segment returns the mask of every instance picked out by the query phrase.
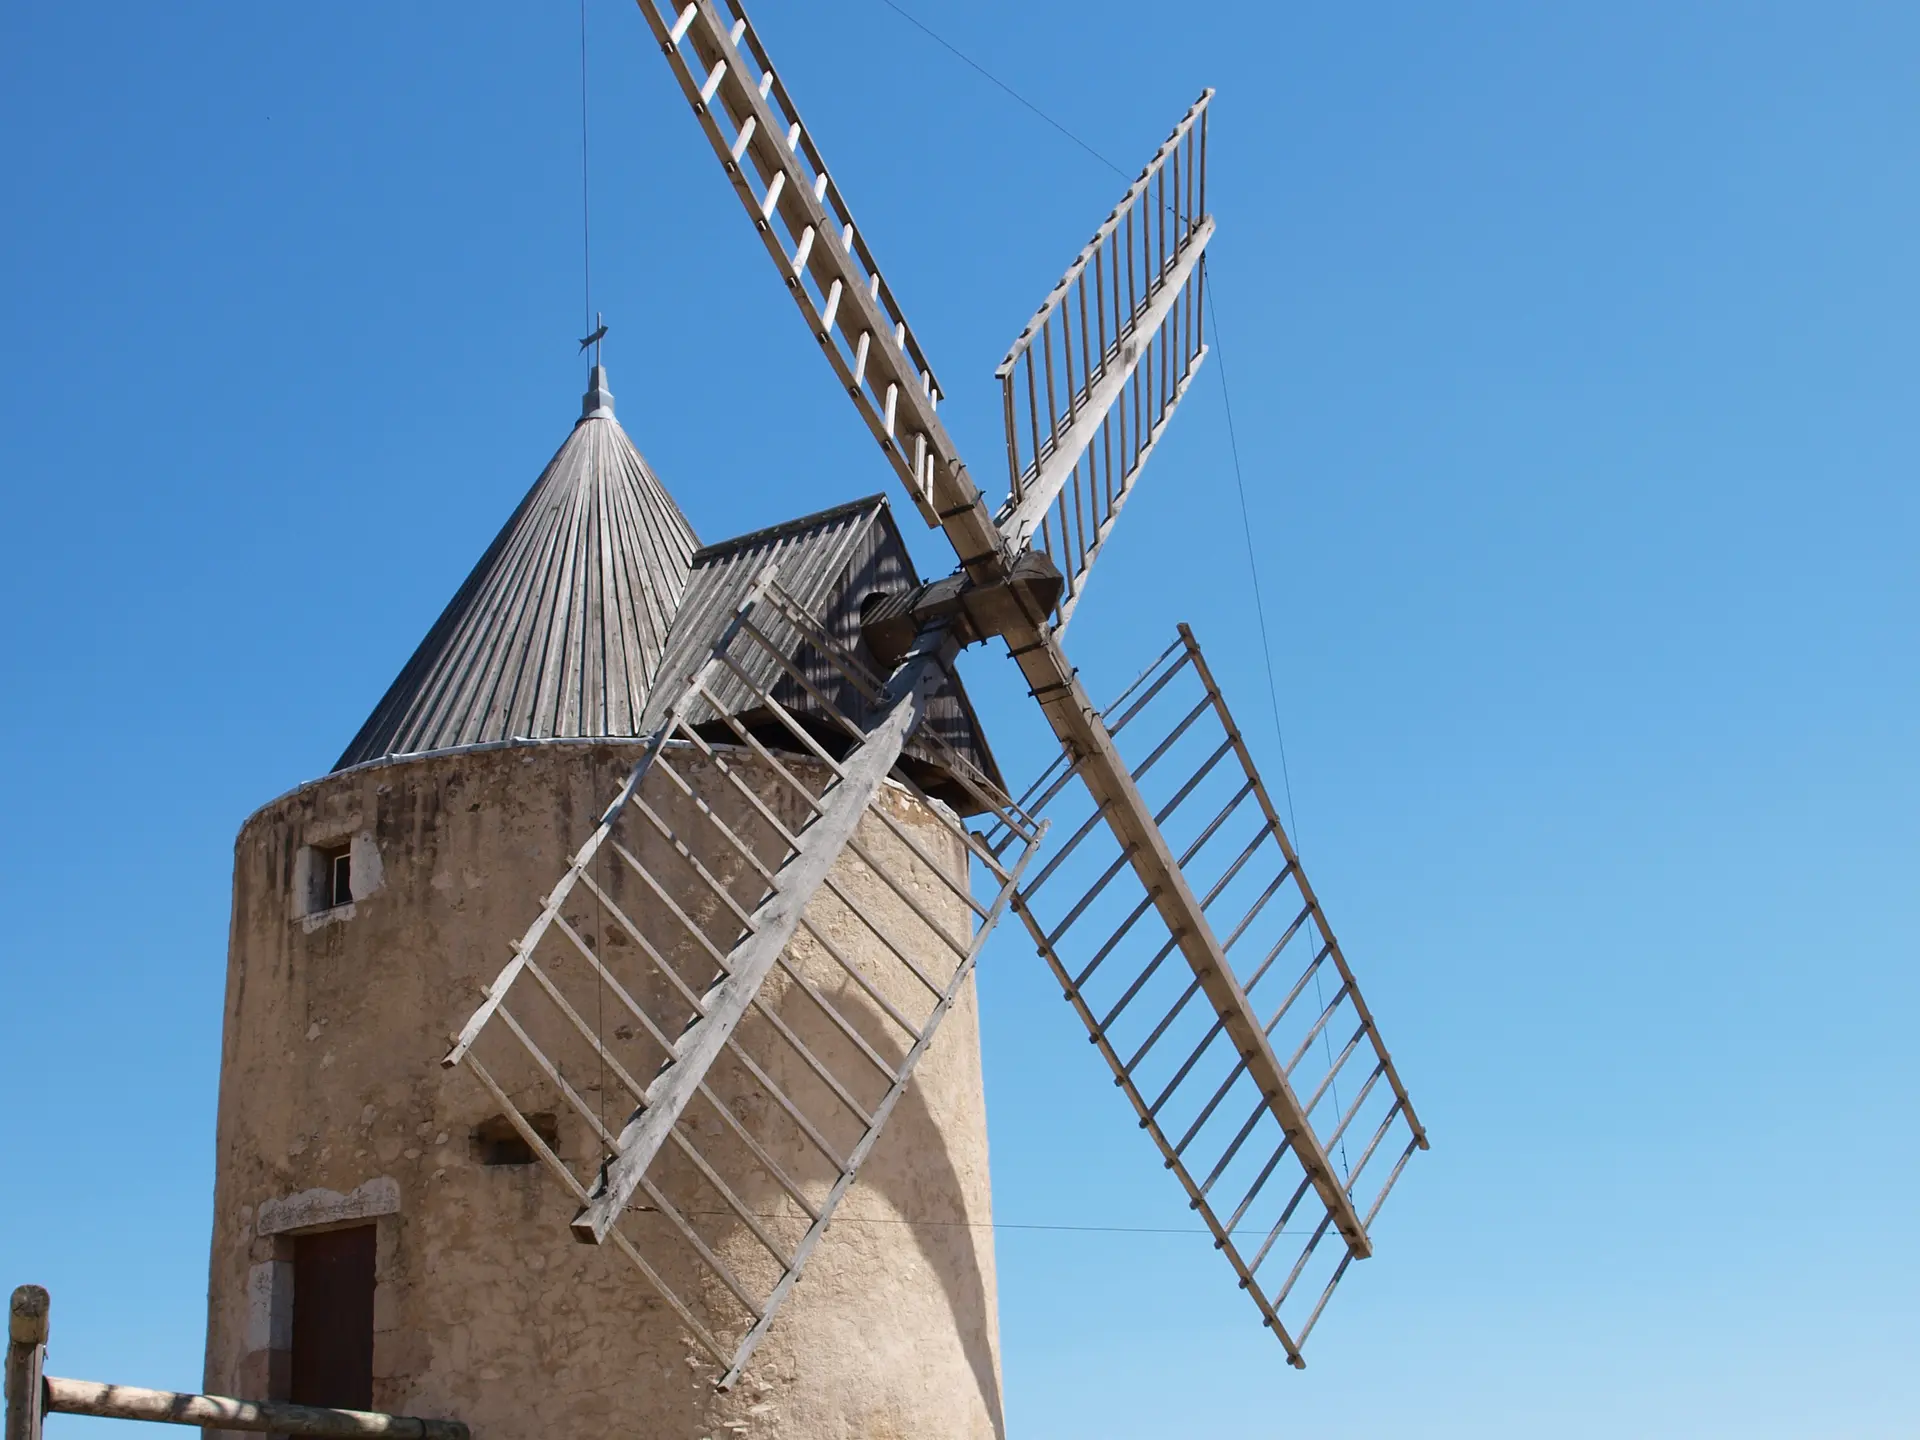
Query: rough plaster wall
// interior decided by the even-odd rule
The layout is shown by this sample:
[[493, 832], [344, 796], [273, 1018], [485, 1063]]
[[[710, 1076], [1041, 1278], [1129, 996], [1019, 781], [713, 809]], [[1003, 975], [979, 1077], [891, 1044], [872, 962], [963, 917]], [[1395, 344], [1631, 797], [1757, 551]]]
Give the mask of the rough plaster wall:
[[[617, 1252], [574, 1244], [565, 1228], [575, 1206], [541, 1167], [482, 1167], [469, 1152], [471, 1129], [498, 1109], [470, 1075], [438, 1066], [447, 1043], [626, 772], [631, 746], [520, 747], [399, 763], [330, 776], [258, 811], [238, 837], [220, 1107], [207, 1372], [209, 1389], [258, 1393], [285, 1370], [249, 1346], [249, 1285], [260, 1288], [260, 1267], [285, 1258], [285, 1238], [258, 1234], [261, 1205], [316, 1188], [347, 1195], [380, 1176], [398, 1183], [399, 1211], [380, 1217], [375, 1363], [377, 1407], [467, 1419], [478, 1436], [815, 1437], [996, 1436], [1002, 1431], [985, 1126], [974, 993], [968, 984], [741, 1385], [724, 1397], [710, 1389], [717, 1368]], [[377, 845], [381, 883], [332, 923], [314, 925], [289, 903], [301, 848], [352, 831]], [[738, 1065], [719, 1066], [713, 1088], [812, 1193], [829, 1177], [825, 1166], [767, 1113], [768, 1102]], [[885, 1057], [901, 1054], [901, 1038], [816, 945], [799, 942], [790, 955]], [[769, 1005], [842, 1077], [861, 1074], [850, 1047], [777, 972], [765, 993]], [[901, 935], [932, 939], [907, 907], [850, 854], [835, 870], [850, 899]], [[517, 1104], [558, 1114], [561, 1156], [582, 1171], [598, 1152], [589, 1129], [534, 1077], [515, 1082], [500, 1071]], [[820, 1083], [751, 1019], [740, 1034], [780, 1085], [812, 1114]], [[762, 1286], [778, 1271], [743, 1225], [701, 1220], [717, 1253]], [[952, 873], [965, 873], [958, 845], [908, 796], [891, 792], [883, 802]], [[920, 867], [911, 891], [933, 918], [964, 938], [970, 915]], [[831, 938], [886, 973], [873, 941], [829, 905], [817, 916]], [[891, 873], [907, 873], [901, 844], [869, 816], [858, 838]], [[758, 1213], [800, 1213], [765, 1182], [741, 1193]], [[916, 1020], [915, 982], [896, 967], [881, 989]], [[694, 1123], [717, 1165], [726, 1151], [718, 1120]], [[608, 1086], [607, 1118], [617, 1129], [626, 1102]], [[710, 1281], [702, 1300], [719, 1315], [729, 1302]], [[643, 1249], [657, 1215], [628, 1222]], [[713, 776], [688, 763], [695, 787], [714, 794]], [[597, 1077], [575, 1072], [583, 1093], [598, 1100]], [[631, 914], [638, 901], [603, 876]], [[695, 1271], [663, 1265], [676, 1285]]]

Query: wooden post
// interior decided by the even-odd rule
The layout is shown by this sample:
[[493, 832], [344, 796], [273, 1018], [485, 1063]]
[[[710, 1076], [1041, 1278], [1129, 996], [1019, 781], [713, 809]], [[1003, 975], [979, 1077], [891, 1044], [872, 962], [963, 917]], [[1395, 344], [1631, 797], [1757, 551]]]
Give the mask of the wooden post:
[[43, 1366], [49, 1330], [49, 1291], [38, 1285], [23, 1285], [15, 1289], [11, 1298], [5, 1380], [5, 1440], [42, 1440], [44, 1411]]

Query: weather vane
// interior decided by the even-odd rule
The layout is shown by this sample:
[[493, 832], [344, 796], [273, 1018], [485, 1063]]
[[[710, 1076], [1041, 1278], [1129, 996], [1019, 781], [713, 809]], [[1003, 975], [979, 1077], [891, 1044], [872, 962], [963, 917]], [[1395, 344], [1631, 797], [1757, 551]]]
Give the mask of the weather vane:
[[609, 329], [601, 313], [596, 312], [595, 319], [596, 327], [593, 332], [579, 341], [579, 350], [583, 354], [589, 346], [595, 347], [594, 364], [599, 367], [602, 359], [600, 346]]

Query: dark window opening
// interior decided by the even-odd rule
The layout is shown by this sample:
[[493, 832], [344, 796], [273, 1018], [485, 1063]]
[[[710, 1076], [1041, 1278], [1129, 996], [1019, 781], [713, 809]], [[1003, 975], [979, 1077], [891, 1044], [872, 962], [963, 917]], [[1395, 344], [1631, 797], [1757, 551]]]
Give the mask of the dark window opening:
[[347, 844], [322, 850], [320, 858], [324, 867], [321, 880], [324, 908], [331, 908], [351, 903], [353, 898], [351, 888], [351, 850]]
[[376, 1225], [363, 1225], [295, 1237], [293, 1323], [290, 1400], [298, 1404], [362, 1410], [372, 1409]]
[[[537, 1158], [532, 1146], [504, 1115], [497, 1115], [480, 1123], [472, 1132], [471, 1147], [474, 1158], [483, 1166], [521, 1166], [534, 1164]], [[551, 1150], [558, 1146], [558, 1130], [556, 1116], [544, 1112], [524, 1116], [525, 1120], [542, 1142]]]

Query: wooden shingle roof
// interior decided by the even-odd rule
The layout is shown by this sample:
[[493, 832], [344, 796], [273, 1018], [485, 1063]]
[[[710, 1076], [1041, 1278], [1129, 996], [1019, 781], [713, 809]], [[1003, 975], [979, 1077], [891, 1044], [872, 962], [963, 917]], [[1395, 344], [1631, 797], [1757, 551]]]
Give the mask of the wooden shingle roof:
[[381, 758], [522, 738], [638, 735], [640, 716], [690, 573], [698, 542], [691, 527], [615, 418], [603, 368], [596, 366], [581, 418], [336, 764], [337, 769]]
[[[684, 516], [615, 419], [603, 369], [595, 368], [582, 417], [333, 768], [488, 744], [557, 739], [636, 738], [650, 732], [718, 640], [762, 569], [774, 562], [782, 588], [818, 619], [837, 642], [884, 674], [859, 634], [862, 604], [871, 596], [910, 589], [920, 580], [884, 496], [871, 496], [701, 549]], [[996, 785], [1003, 783], [958, 676], [949, 676], [930, 704], [927, 725]], [[791, 658], [836, 705], [861, 724], [869, 722], [861, 697], [795, 635]], [[937, 753], [922, 741], [909, 741], [904, 759], [924, 787], [968, 813], [975, 807], [964, 789], [944, 782]], [[840, 733], [813, 712], [818, 704], [762, 656], [767, 674], [754, 676], [792, 713], [822, 721], [822, 738]], [[714, 692], [724, 706], [745, 706], [751, 692], [732, 677], [721, 677]], [[709, 705], [689, 719], [725, 740], [724, 723]], [[791, 743], [769, 730], [764, 743]], [[760, 718], [734, 710], [756, 728]]]

